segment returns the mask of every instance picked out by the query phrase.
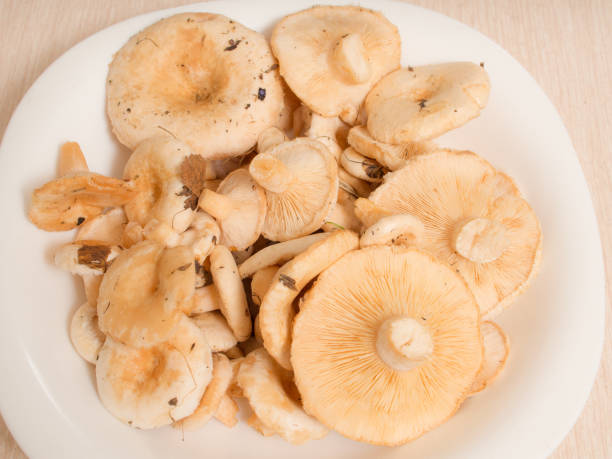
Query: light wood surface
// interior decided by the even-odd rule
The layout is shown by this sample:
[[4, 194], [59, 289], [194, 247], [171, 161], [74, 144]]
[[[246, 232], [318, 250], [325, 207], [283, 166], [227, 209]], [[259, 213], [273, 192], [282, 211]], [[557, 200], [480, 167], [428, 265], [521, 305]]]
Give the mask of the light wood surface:
[[[588, 403], [573, 429], [551, 457], [558, 459], [612, 457], [612, 331], [610, 327], [610, 287], [612, 251], [612, 101], [612, 0], [560, 0], [553, 2], [542, 0], [465, 0], [452, 2], [447, 0], [411, 0], [415, 4], [441, 12], [473, 27], [496, 41], [522, 63], [544, 89], [559, 111], [569, 131], [589, 185], [598, 218], [607, 270], [607, 331], [601, 367]], [[129, 17], [158, 9], [192, 3], [192, 0], [0, 0], [0, 136], [4, 132], [14, 108], [29, 87], [45, 68], [70, 47], [100, 29]], [[11, 459], [25, 457], [0, 418], [0, 457]]]

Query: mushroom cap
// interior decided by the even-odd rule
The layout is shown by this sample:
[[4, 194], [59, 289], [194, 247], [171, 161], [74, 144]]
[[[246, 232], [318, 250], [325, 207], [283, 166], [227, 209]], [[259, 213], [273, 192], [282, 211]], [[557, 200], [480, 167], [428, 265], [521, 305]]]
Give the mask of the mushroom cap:
[[[379, 79], [400, 66], [400, 38], [397, 28], [380, 13], [356, 6], [316, 6], [285, 17], [275, 26], [270, 41], [272, 49], [279, 62], [281, 74], [294, 93], [313, 111], [327, 117], [340, 116], [344, 120], [352, 123], [357, 115], [358, 110], [368, 92]], [[369, 67], [369, 72], [355, 72], [352, 77], [359, 73], [360, 77], [352, 78], [345, 65], [348, 61], [354, 65], [353, 69]], [[351, 48], [348, 55], [338, 55], [337, 51], [343, 48]]]
[[231, 348], [237, 344], [237, 341], [222, 314], [216, 311], [210, 311], [190, 317], [194, 322], [204, 333], [206, 340], [210, 347], [212, 352], [222, 352]]
[[[251, 297], [254, 304], [260, 306], [265, 294], [270, 286], [275, 275], [279, 268], [276, 264], [259, 269], [252, 277], [251, 286]], [[254, 322], [258, 323], [257, 317]]]
[[306, 285], [330, 265], [348, 251], [358, 248], [359, 238], [354, 232], [346, 230], [341, 230], [330, 233], [328, 237], [315, 243], [280, 268], [275, 275], [261, 303], [259, 314], [259, 323], [265, 347], [272, 357], [283, 367], [287, 369], [291, 368], [290, 358], [291, 334], [295, 313], [292, 302]]
[[99, 358], [96, 365], [96, 376], [98, 392], [102, 402], [109, 412], [121, 421], [133, 427], [148, 429], [170, 424], [191, 414], [197, 407], [212, 376], [212, 359], [210, 350], [200, 329], [183, 315], [177, 326], [175, 331], [168, 341], [149, 348], [126, 346], [108, 336], [99, 354]]
[[471, 389], [471, 395], [479, 392], [486, 388], [499, 374], [505, 366], [509, 353], [510, 348], [508, 338], [499, 325], [489, 321], [483, 321], [480, 326], [481, 334], [483, 339], [484, 351], [482, 366], [476, 377]]
[[[318, 141], [306, 138], [298, 138], [291, 141], [280, 144], [255, 157], [248, 168], [251, 175], [266, 191], [267, 209], [265, 221], [262, 233], [265, 238], [275, 241], [285, 241], [309, 234], [321, 227], [330, 209], [337, 199], [338, 182], [337, 163], [326, 147]], [[287, 180], [286, 189], [275, 192], [269, 188], [268, 180], [276, 181], [278, 179]], [[277, 163], [281, 163], [282, 170], [276, 169]]]
[[[537, 270], [540, 257], [542, 236], [538, 219], [509, 176], [495, 170], [488, 162], [471, 152], [440, 151], [411, 158], [404, 168], [386, 175], [384, 183], [369, 196], [370, 202], [394, 214], [407, 213], [419, 218], [424, 225], [424, 234], [420, 246], [451, 266], [464, 278], [474, 293], [484, 319], [491, 318], [525, 289]], [[505, 248], [496, 260], [485, 262], [475, 262], [459, 254], [456, 250], [454, 238], [465, 235], [465, 224], [478, 219], [484, 219], [503, 225]], [[478, 242], [478, 236], [472, 233], [471, 242]]]
[[344, 168], [338, 166], [339, 188], [340, 188], [352, 195], [356, 198], [364, 198], [368, 196], [371, 192], [370, 183], [355, 177], [347, 172]]
[[308, 440], [323, 438], [329, 431], [315, 419], [306, 414], [298, 402], [290, 396], [294, 391], [287, 390], [292, 383], [291, 373], [281, 368], [262, 347], [251, 352], [240, 365], [238, 376], [238, 382], [253, 411], [265, 426], [277, 433], [283, 438], [293, 444], [301, 444]]
[[71, 320], [70, 329], [70, 337], [74, 347], [78, 354], [89, 363], [96, 364], [98, 353], [104, 343], [105, 336], [98, 327], [96, 307], [87, 301], [75, 311]]
[[[321, 274], [315, 284], [304, 297], [294, 324], [291, 356], [296, 382], [306, 410], [327, 426], [352, 439], [377, 444], [392, 446], [412, 440], [448, 419], [458, 408], [468, 393], [482, 360], [482, 347], [479, 329], [479, 311], [472, 294], [463, 280], [445, 265], [424, 252], [396, 247], [376, 246], [348, 253]], [[378, 329], [389, 320], [398, 317], [405, 318], [417, 324], [430, 336], [432, 346], [428, 357], [411, 370], [396, 370], [379, 354]]]
[[87, 221], [80, 225], [75, 236], [75, 241], [84, 240], [94, 240], [106, 242], [109, 245], [121, 245], [123, 235], [127, 221], [126, 215], [122, 207], [115, 207], [107, 209], [97, 216]]
[[372, 89], [365, 100], [365, 107], [368, 114], [367, 129], [374, 139], [391, 144], [399, 144], [429, 140], [461, 125], [478, 116], [487, 103], [490, 87], [489, 78], [483, 67], [470, 62], [453, 62], [441, 64], [399, 69], [382, 78]]
[[382, 181], [384, 174], [388, 172], [387, 169], [375, 160], [367, 157], [359, 153], [351, 147], [347, 147], [342, 153], [340, 157], [340, 163], [345, 171], [357, 178], [372, 183], [379, 183]]
[[254, 146], [260, 131], [276, 122], [282, 107], [283, 92], [275, 61], [264, 36], [224, 16], [213, 14], [192, 12], [172, 16], [161, 20], [133, 36], [115, 55], [109, 67], [107, 82], [107, 111], [114, 133], [121, 142], [132, 150], [146, 138], [166, 132], [186, 143], [199, 155], [211, 159], [242, 155]]

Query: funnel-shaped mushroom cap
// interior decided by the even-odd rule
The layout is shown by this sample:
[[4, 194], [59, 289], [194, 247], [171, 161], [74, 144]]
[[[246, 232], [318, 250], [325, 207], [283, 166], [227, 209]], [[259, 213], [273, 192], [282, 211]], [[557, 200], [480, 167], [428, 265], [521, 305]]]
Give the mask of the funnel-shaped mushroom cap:
[[365, 107], [368, 114], [367, 129], [376, 140], [392, 144], [424, 141], [438, 136], [465, 123], [478, 116], [487, 103], [490, 85], [488, 76], [484, 68], [469, 62], [455, 62], [442, 64], [402, 69], [392, 72], [377, 83], [366, 98]]
[[448, 263], [464, 278], [474, 293], [483, 317], [490, 318], [524, 290], [537, 269], [541, 247], [541, 231], [537, 217], [509, 177], [495, 170], [489, 163], [470, 152], [441, 151], [412, 158], [405, 167], [386, 176], [383, 184], [369, 196], [369, 200], [376, 205], [395, 214], [408, 213], [420, 219], [424, 225], [424, 233], [419, 247], [428, 251], [439, 259]]
[[275, 241], [284, 241], [309, 234], [318, 229], [323, 223], [332, 205], [336, 202], [338, 186], [337, 163], [326, 147], [316, 140], [304, 138], [297, 139], [279, 144], [255, 156], [249, 166], [249, 171], [254, 180], [266, 190], [267, 212], [262, 233], [265, 238]]
[[383, 76], [400, 66], [400, 38], [396, 27], [381, 14], [370, 10], [354, 6], [317, 6], [285, 17], [276, 25], [271, 38], [271, 47], [279, 62], [281, 74], [296, 95], [315, 112], [327, 117], [340, 116], [345, 122], [354, 123], [358, 110], [370, 88]]
[[377, 246], [348, 253], [322, 273], [304, 298], [294, 324], [291, 357], [296, 383], [301, 395], [305, 410], [329, 427], [350, 438], [375, 444], [396, 445], [412, 440], [448, 419], [464, 400], [481, 365], [482, 351], [479, 328], [479, 312], [473, 296], [462, 279], [449, 268], [426, 253], [413, 249]]

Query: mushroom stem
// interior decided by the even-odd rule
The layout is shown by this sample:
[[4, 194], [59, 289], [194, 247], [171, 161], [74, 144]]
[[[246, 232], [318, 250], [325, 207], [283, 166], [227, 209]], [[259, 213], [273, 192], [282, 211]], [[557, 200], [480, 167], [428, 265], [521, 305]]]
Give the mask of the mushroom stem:
[[88, 172], [89, 170], [86, 160], [78, 143], [74, 142], [66, 142], [61, 146], [59, 159], [58, 172], [60, 177], [66, 176], [66, 175], [79, 172]]
[[236, 200], [208, 189], [204, 189], [201, 194], [198, 203], [200, 208], [218, 220], [225, 220], [240, 204]]
[[409, 371], [423, 364], [431, 355], [433, 351], [433, 341], [430, 331], [418, 321], [412, 318], [404, 316], [396, 316], [388, 319], [383, 322], [377, 331], [376, 344], [376, 348], [378, 355], [383, 361], [387, 365], [394, 370], [401, 371]]
[[267, 190], [274, 193], [281, 193], [287, 190], [294, 179], [294, 175], [285, 165], [282, 161], [271, 155], [264, 152], [257, 155], [252, 161], [249, 167], [249, 171], [254, 180], [261, 186]]
[[339, 40], [333, 50], [333, 57], [336, 64], [341, 73], [350, 83], [357, 84], [365, 82], [371, 77], [371, 69], [364, 45], [359, 34], [347, 34]]
[[507, 247], [506, 229], [504, 225], [496, 221], [485, 218], [473, 218], [459, 224], [456, 228], [453, 241], [456, 252], [462, 256], [476, 263], [487, 263], [498, 259]]

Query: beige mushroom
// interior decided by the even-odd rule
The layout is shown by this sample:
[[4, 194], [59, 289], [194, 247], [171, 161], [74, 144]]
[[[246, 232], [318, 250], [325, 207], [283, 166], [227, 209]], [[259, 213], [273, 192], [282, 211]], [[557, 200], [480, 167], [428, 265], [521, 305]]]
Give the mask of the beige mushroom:
[[89, 172], [82, 152], [77, 143], [69, 142], [62, 145], [60, 152], [60, 178], [53, 180], [34, 190], [28, 215], [31, 222], [41, 229], [48, 231], [63, 231], [72, 229], [101, 214], [105, 208], [123, 205], [132, 199], [135, 195], [133, 183]]
[[443, 263], [424, 252], [397, 247], [377, 246], [348, 253], [322, 273], [312, 288], [306, 293], [294, 324], [291, 357], [296, 383], [306, 410], [328, 427], [351, 439], [381, 445], [394, 446], [413, 440], [448, 419], [458, 408], [468, 394], [481, 365], [483, 351], [479, 328], [479, 310], [472, 294], [461, 277]]
[[309, 234], [318, 229], [322, 224], [331, 207], [336, 200], [338, 187], [337, 164], [324, 145], [316, 140], [300, 138], [275, 146], [255, 156], [249, 166], [249, 171], [254, 180], [266, 190], [267, 210], [262, 234], [265, 238], [275, 241], [284, 241]]
[[226, 427], [233, 428], [238, 422], [237, 413], [238, 415], [239, 408], [236, 402], [229, 396], [226, 393], [221, 399], [217, 410], [214, 415], [215, 419], [224, 424]]
[[391, 144], [400, 144], [427, 141], [461, 125], [478, 116], [487, 103], [490, 87], [489, 78], [483, 67], [469, 62], [455, 62], [451, 63], [404, 68], [394, 71], [383, 78], [373, 87], [365, 101], [365, 107], [368, 114], [367, 129], [374, 139]]
[[142, 429], [149, 429], [171, 424], [193, 413], [199, 404], [212, 376], [212, 360], [211, 353], [201, 330], [183, 314], [168, 341], [151, 347], [133, 347], [125, 345], [108, 337], [99, 353], [99, 358], [96, 365], [96, 377], [98, 393], [103, 404], [108, 411], [125, 424]]
[[385, 245], [389, 244], [407, 246], [420, 246], [425, 230], [423, 223], [417, 218], [408, 214], [399, 214], [382, 218], [364, 231], [360, 239], [360, 247], [362, 248], [373, 245]]
[[382, 182], [384, 174], [389, 171], [376, 161], [366, 157], [358, 153], [351, 147], [344, 150], [340, 158], [340, 163], [345, 171], [357, 178], [368, 182], [377, 183]]
[[126, 249], [131, 247], [136, 244], [144, 240], [143, 227], [139, 223], [135, 222], [127, 222], [124, 229], [119, 245]]
[[[270, 286], [275, 275], [279, 268], [277, 265], [272, 265], [258, 270], [252, 277], [251, 286], [251, 299], [256, 306], [260, 306], [265, 294]], [[258, 323], [257, 317], [254, 321]]]
[[347, 229], [355, 232], [359, 232], [361, 228], [361, 221], [355, 216], [354, 207], [355, 197], [351, 194], [342, 189], [339, 189], [338, 196], [338, 200], [327, 217], [325, 223], [322, 227], [323, 231], [327, 232], [332, 231], [336, 231], [340, 229]]
[[327, 234], [321, 233], [317, 233], [282, 242], [265, 247], [243, 262], [239, 267], [239, 271], [242, 278], [250, 277], [257, 272], [267, 267], [284, 263], [304, 251], [313, 244], [327, 237]]
[[300, 100], [298, 98], [290, 89], [281, 77], [281, 85], [282, 85], [284, 94], [282, 107], [277, 120], [277, 122], [273, 125], [285, 132], [291, 131], [293, 127], [293, 115], [295, 111], [301, 104]]
[[301, 444], [308, 440], [323, 438], [329, 431], [315, 419], [306, 414], [297, 400], [291, 397], [293, 391], [289, 391], [285, 388], [292, 383], [291, 373], [280, 367], [264, 349], [260, 348], [250, 353], [241, 364], [238, 375], [238, 382], [251, 407], [256, 415], [265, 426], [277, 433], [283, 438], [293, 444]]
[[470, 152], [440, 151], [411, 158], [405, 167], [387, 175], [383, 184], [370, 195], [369, 199], [374, 205], [394, 214], [410, 214], [420, 219], [424, 225], [424, 231], [420, 246], [454, 268], [467, 282], [474, 294], [485, 319], [493, 317], [527, 287], [537, 270], [540, 258], [542, 234], [537, 217], [509, 177], [493, 168], [487, 161]]
[[230, 360], [232, 367], [232, 379], [228, 388], [227, 394], [232, 397], [239, 398], [244, 398], [244, 395], [240, 387], [237, 382], [237, 377], [240, 365], [244, 361], [244, 357], [243, 356]]
[[117, 341], [133, 346], [150, 346], [167, 340], [182, 317], [182, 306], [193, 296], [195, 281], [193, 255], [189, 249], [181, 246], [167, 249], [153, 242], [143, 242], [121, 253], [115, 260], [104, 276], [100, 288], [97, 306], [100, 329]]
[[435, 143], [429, 141], [411, 142], [398, 145], [393, 145], [378, 141], [370, 135], [365, 126], [354, 126], [348, 133], [347, 142], [357, 152], [369, 158], [375, 159], [379, 163], [390, 170], [398, 170], [406, 164], [407, 159], [415, 155], [434, 151], [437, 148]]
[[241, 279], [236, 265], [230, 251], [225, 246], [217, 245], [210, 254], [211, 272], [218, 293], [220, 302], [220, 309], [234, 335], [239, 342], [248, 339], [251, 334], [252, 329], [252, 325], [246, 297]]
[[393, 213], [374, 204], [371, 200], [364, 198], [358, 198], [355, 202], [355, 214], [366, 228], [370, 227], [383, 218], [388, 217], [393, 215]]
[[260, 133], [257, 142], [257, 152], [261, 153], [267, 150], [288, 140], [288, 138], [282, 130], [275, 126], [271, 126]]
[[481, 322], [480, 329], [483, 340], [484, 352], [482, 366], [475, 379], [472, 386], [470, 396], [483, 390], [499, 375], [505, 366], [509, 352], [509, 341], [506, 335], [499, 325], [489, 321]]
[[370, 185], [367, 181], [359, 179], [350, 174], [345, 170], [341, 167], [338, 168], [339, 184], [339, 188], [354, 196], [356, 198], [362, 197], [363, 198], [368, 197], [371, 191]]
[[219, 310], [221, 303], [217, 289], [214, 284], [209, 284], [195, 289], [192, 301], [192, 305], [189, 311], [189, 314], [199, 314]]
[[96, 364], [98, 353], [104, 343], [105, 335], [100, 331], [97, 321], [97, 312], [95, 306], [87, 302], [79, 307], [74, 313], [71, 320], [70, 329], [70, 337], [74, 347], [78, 354], [89, 363]]
[[254, 146], [259, 132], [277, 121], [283, 102], [283, 91], [276, 63], [264, 36], [227, 17], [215, 14], [188, 12], [162, 19], [133, 36], [115, 55], [109, 67], [107, 82], [107, 110], [114, 133], [121, 143], [132, 149], [146, 138], [162, 133], [169, 133], [189, 145], [195, 153], [207, 159], [221, 158], [242, 155]]
[[262, 301], [259, 314], [259, 323], [265, 347], [270, 354], [283, 368], [291, 369], [290, 354], [292, 324], [295, 313], [292, 302], [309, 282], [345, 253], [358, 247], [359, 242], [357, 234], [347, 230], [333, 232], [325, 239], [317, 242], [288, 262], [279, 269]]
[[276, 432], [274, 430], [268, 427], [259, 419], [255, 413], [252, 413], [250, 417], [247, 420], [247, 424], [257, 431], [265, 437], [273, 436]]
[[347, 147], [347, 138], [349, 126], [337, 117], [324, 117], [312, 111], [303, 104], [294, 111], [293, 120], [293, 132], [295, 137], [303, 136], [317, 140], [325, 145], [338, 162], [343, 149]]
[[105, 273], [112, 262], [119, 254], [122, 250], [117, 246], [112, 246], [103, 241], [79, 240], [79, 241], [68, 243], [61, 246], [55, 251], [54, 258], [55, 265], [74, 274], [83, 275], [101, 275]]
[[325, 117], [339, 117], [351, 125], [355, 120], [360, 106], [369, 90], [380, 78], [400, 66], [400, 38], [396, 27], [381, 14], [364, 8], [353, 6], [317, 6], [284, 17], [274, 28], [271, 39], [271, 47], [279, 62], [281, 74], [291, 89], [311, 110]]
[[199, 211], [195, 213], [194, 218], [189, 228], [178, 236], [172, 245], [182, 245], [191, 247], [194, 253], [195, 259], [201, 266], [221, 237], [221, 231], [218, 224], [211, 216], [204, 212]]
[[266, 195], [261, 187], [253, 180], [245, 169], [238, 169], [227, 176], [221, 183], [216, 192], [205, 189], [200, 198], [199, 207], [216, 219], [222, 231], [221, 243], [236, 250], [246, 249], [256, 241], [261, 233], [266, 216]]
[[237, 344], [237, 341], [233, 334], [224, 317], [218, 311], [214, 311], [210, 312], [207, 312], [190, 317], [194, 322], [204, 333], [206, 340], [210, 347], [212, 352], [222, 352], [231, 348]]
[[244, 357], [244, 354], [238, 345], [237, 345], [224, 352], [225, 355], [232, 360], [242, 358]]

